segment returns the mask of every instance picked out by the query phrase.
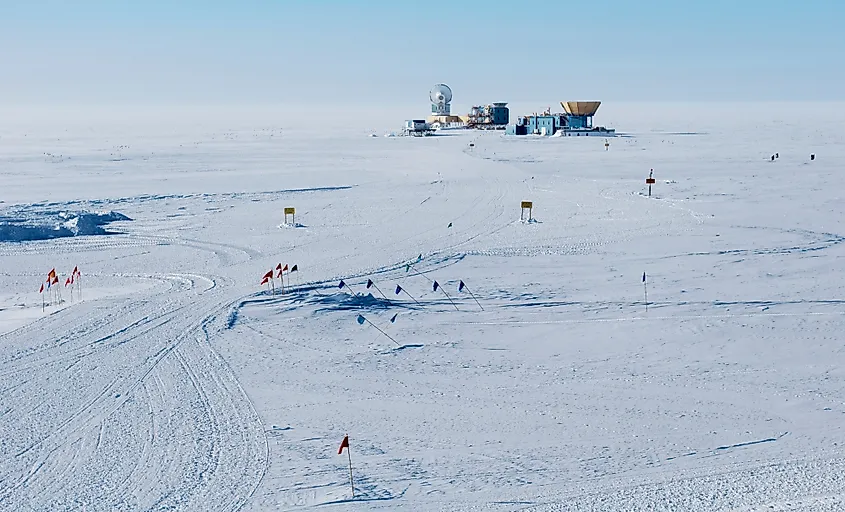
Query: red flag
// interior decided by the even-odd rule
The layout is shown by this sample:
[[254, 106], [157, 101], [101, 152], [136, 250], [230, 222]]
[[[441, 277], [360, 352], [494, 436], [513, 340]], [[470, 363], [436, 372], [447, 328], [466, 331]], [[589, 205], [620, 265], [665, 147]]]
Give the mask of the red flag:
[[283, 274], [283, 271], [280, 269], [278, 269], [278, 274], [276, 276], [277, 278], [281, 278]]
[[42, 283], [40, 288], [39, 293], [43, 293], [44, 288], [44, 284]]
[[50, 280], [56, 277], [55, 267], [48, 273], [48, 280]]
[[54, 273], [52, 283], [50, 284], [58, 284], [59, 282], [58, 278]]
[[273, 277], [273, 270], [272, 270], [268, 272], [262, 278], [266, 280], [274, 278]]
[[268, 283], [268, 279], [265, 275], [260, 283], [260, 285], [263, 285]]
[[70, 283], [73, 284], [74, 284], [74, 277], [76, 276], [72, 275], [70, 278]]
[[284, 273], [284, 271], [288, 271], [288, 266], [286, 263], [284, 267], [282, 270]]
[[342, 454], [344, 448], [350, 449], [349, 448], [349, 442], [348, 435], [346, 435], [343, 440], [340, 446], [338, 451], [338, 455]]
[[280, 262], [276, 267], [275, 270], [279, 271], [282, 270], [282, 266]]
[[78, 272], [78, 268], [76, 265], [73, 270], [72, 276], [73, 275], [74, 275], [78, 273], [79, 271]]
[[65, 283], [65, 287], [66, 287], [72, 282], [70, 278], [67, 278]]

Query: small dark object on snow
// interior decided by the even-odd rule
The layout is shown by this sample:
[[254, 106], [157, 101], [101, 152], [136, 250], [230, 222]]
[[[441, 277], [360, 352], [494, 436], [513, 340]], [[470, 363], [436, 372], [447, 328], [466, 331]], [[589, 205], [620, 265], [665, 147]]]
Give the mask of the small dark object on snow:
[[815, 154], [811, 154], [810, 156], [810, 160], [813, 161], [815, 158]]

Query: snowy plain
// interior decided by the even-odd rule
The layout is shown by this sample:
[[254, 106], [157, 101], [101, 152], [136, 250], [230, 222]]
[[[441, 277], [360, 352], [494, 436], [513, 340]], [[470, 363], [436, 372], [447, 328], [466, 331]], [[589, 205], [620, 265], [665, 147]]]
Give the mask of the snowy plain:
[[[0, 242], [0, 510], [518, 510], [544, 512], [571, 510], [845, 510], [845, 376], [843, 268], [845, 232], [843, 110], [841, 104], [605, 105], [597, 119], [626, 135], [609, 140], [586, 138], [507, 138], [498, 133], [451, 131], [427, 138], [383, 137], [414, 112], [347, 113], [343, 124], [324, 124], [288, 109], [8, 111], [0, 119], [0, 222], [54, 222], [57, 213], [117, 212], [128, 217], [105, 226], [112, 234]], [[83, 273], [84, 299], [42, 311], [39, 285], [54, 266], [63, 282], [76, 264]], [[279, 263], [299, 266], [287, 294], [271, 295], [257, 283]], [[350, 496], [346, 456], [337, 456], [338, 444], [349, 434], [357, 497]], [[536, 222], [519, 221], [521, 200], [532, 200]], [[283, 226], [283, 207], [295, 207], [298, 227]], [[650, 199], [643, 181], [652, 167], [657, 181]], [[384, 330], [401, 346], [356, 319], [360, 314]], [[648, 311], [644, 303], [643, 271], [648, 275]], [[457, 287], [462, 279], [481, 304]]]

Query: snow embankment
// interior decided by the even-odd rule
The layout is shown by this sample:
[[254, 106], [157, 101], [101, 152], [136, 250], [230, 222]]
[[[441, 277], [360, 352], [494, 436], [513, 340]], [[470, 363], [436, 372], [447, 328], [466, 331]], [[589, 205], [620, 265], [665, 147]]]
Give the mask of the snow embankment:
[[105, 235], [114, 233], [106, 230], [105, 226], [113, 222], [122, 221], [132, 221], [129, 217], [118, 212], [111, 211], [105, 212], [92, 212], [84, 211], [74, 212], [34, 211], [22, 210], [0, 215], [0, 242], [15, 242], [43, 240], [66, 237], [100, 235]]

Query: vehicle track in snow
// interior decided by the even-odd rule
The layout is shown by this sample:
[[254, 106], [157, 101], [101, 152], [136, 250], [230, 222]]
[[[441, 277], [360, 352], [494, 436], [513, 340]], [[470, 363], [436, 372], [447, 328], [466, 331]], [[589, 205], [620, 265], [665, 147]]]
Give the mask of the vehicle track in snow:
[[[0, 389], [4, 389], [0, 453], [0, 510], [35, 510], [84, 507], [88, 510], [131, 510], [166, 507], [238, 510], [256, 486], [266, 466], [266, 443], [260, 421], [228, 365], [215, 353], [208, 342], [207, 326], [232, 306], [227, 280], [199, 275], [159, 276], [172, 285], [138, 296], [131, 295], [108, 301], [83, 302], [1, 337], [12, 341], [0, 350]], [[70, 333], [66, 327], [72, 311], [81, 320]]]

